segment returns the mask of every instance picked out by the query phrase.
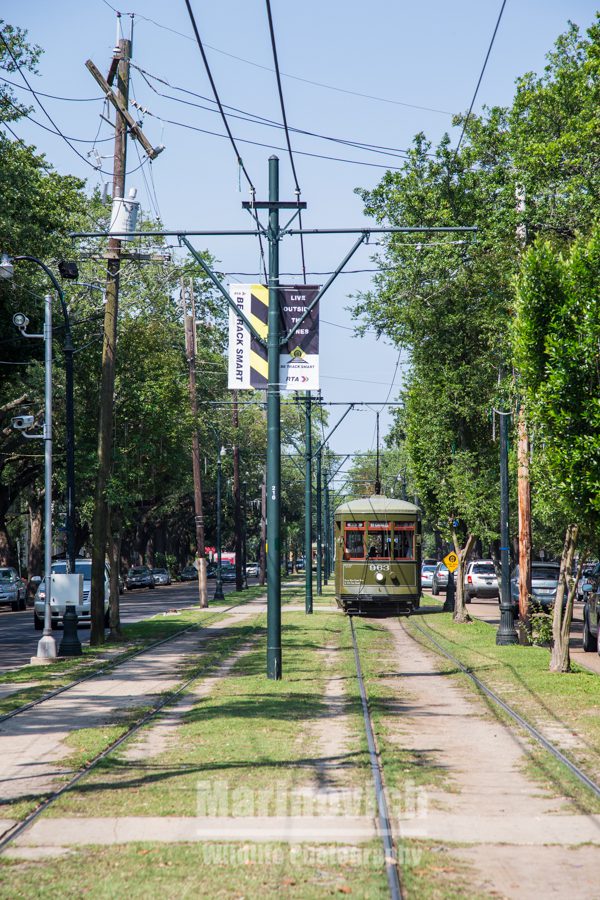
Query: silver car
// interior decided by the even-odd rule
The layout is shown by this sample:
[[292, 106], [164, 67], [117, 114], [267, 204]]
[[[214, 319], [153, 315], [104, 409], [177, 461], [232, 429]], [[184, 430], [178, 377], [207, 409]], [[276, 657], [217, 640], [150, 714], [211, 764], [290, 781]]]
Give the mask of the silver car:
[[476, 560], [468, 564], [465, 576], [465, 600], [468, 604], [472, 599], [481, 598], [499, 598], [499, 589], [498, 580], [494, 564], [492, 560]]
[[421, 568], [421, 584], [422, 588], [432, 588], [433, 576], [437, 566], [437, 564], [423, 564]]
[[2, 567], [0, 570], [0, 605], [9, 605], [13, 611], [21, 610], [25, 609], [26, 595], [26, 588], [16, 569], [9, 567]]
[[448, 580], [449, 572], [446, 566], [443, 562], [437, 563], [437, 565], [433, 574], [431, 591], [433, 596], [437, 596], [442, 590], [446, 591], [448, 584]]
[[[540, 606], [546, 611], [554, 604], [558, 587], [560, 568], [560, 563], [533, 561], [532, 566], [532, 599], [534, 603]], [[519, 601], [519, 568], [517, 564], [510, 581], [510, 587], [511, 599], [514, 606], [518, 607]], [[566, 593], [563, 602], [566, 602]]]
[[154, 581], [155, 585], [171, 585], [171, 578], [169, 572], [166, 568], [152, 568], [152, 574]]

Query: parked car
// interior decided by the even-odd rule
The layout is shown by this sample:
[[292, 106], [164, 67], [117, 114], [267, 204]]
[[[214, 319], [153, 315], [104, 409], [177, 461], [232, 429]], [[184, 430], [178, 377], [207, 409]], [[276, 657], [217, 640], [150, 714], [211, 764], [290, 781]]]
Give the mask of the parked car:
[[437, 563], [433, 574], [431, 591], [433, 596], [439, 595], [440, 591], [446, 591], [448, 583], [448, 577], [449, 573], [447, 567], [443, 562]]
[[155, 583], [152, 571], [146, 566], [132, 566], [129, 570], [126, 577], [125, 585], [128, 590], [139, 588], [145, 588], [154, 589]]
[[198, 579], [198, 571], [195, 566], [191, 565], [185, 567], [181, 570], [180, 577], [181, 581], [193, 581]]
[[584, 585], [589, 582], [589, 577], [595, 570], [597, 563], [587, 564], [583, 566], [581, 575], [578, 581], [575, 600], [582, 602], [585, 600], [584, 594]]
[[[532, 596], [534, 603], [540, 606], [546, 612], [555, 602], [560, 570], [560, 564], [556, 562], [550, 562], [532, 561]], [[519, 600], [519, 567], [517, 564], [510, 581], [510, 594], [513, 605], [518, 608]]]
[[422, 565], [421, 570], [421, 584], [422, 588], [431, 588], [432, 586], [433, 576], [437, 566], [437, 562], [431, 563], [426, 562]]
[[[76, 611], [80, 624], [90, 624], [91, 619], [90, 610], [90, 600], [92, 560], [88, 558], [77, 558], [75, 562], [75, 574], [81, 574], [83, 578], [82, 603], [76, 606]], [[34, 602], [34, 626], [36, 630], [43, 630], [45, 610], [45, 580], [42, 579], [35, 595]], [[104, 589], [104, 600], [105, 626], [109, 626], [110, 570], [107, 563], [105, 566]], [[66, 608], [63, 604], [51, 597], [52, 628], [60, 624]], [[57, 561], [52, 564], [51, 571], [55, 574], [67, 574], [67, 568], [66, 561]]]
[[583, 634], [582, 643], [584, 651], [589, 652], [596, 650], [600, 655], [600, 629], [599, 625], [600, 617], [600, 563], [598, 563], [588, 575], [583, 588], [584, 599], [583, 616]]
[[154, 581], [154, 585], [171, 585], [171, 578], [169, 572], [166, 568], [152, 568], [152, 574]]
[[246, 569], [246, 577], [258, 577], [259, 573], [259, 565], [256, 561], [255, 563], [251, 563], [247, 564]]
[[26, 587], [17, 570], [11, 567], [2, 567], [0, 570], [0, 605], [9, 605], [13, 611], [24, 610], [26, 606]]
[[469, 562], [465, 575], [465, 602], [470, 603], [472, 599], [481, 598], [499, 598], [499, 588], [497, 575], [494, 564], [492, 560], [476, 560]]
[[223, 561], [221, 567], [221, 578], [222, 582], [236, 582], [236, 568], [233, 564]]
[[[303, 558], [298, 558], [296, 561], [296, 572], [300, 572], [305, 570], [305, 559]], [[258, 564], [254, 564], [257, 568], [258, 568]]]

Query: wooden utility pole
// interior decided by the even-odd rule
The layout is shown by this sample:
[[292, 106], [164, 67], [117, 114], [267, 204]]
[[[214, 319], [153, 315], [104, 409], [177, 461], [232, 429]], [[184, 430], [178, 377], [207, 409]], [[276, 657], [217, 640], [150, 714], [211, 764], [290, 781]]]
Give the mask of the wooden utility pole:
[[[529, 630], [529, 601], [531, 594], [531, 565], [532, 543], [531, 512], [530, 446], [528, 430], [524, 407], [521, 405], [518, 416], [518, 437], [517, 452], [518, 474], [517, 495], [518, 503], [519, 553], [519, 616], [524, 629]], [[521, 219], [517, 227], [517, 237], [522, 247], [525, 247], [527, 239], [526, 226], [524, 222], [525, 210], [525, 192], [521, 186], [517, 186], [516, 192], [517, 202], [517, 211]]]
[[240, 591], [243, 587], [242, 554], [242, 527], [241, 504], [240, 478], [239, 469], [239, 425], [238, 392], [234, 390], [233, 395], [233, 438], [234, 442], [233, 453], [233, 482], [234, 504], [234, 526], [235, 548], [236, 590]]
[[[108, 243], [108, 258], [100, 396], [100, 409], [98, 443], [98, 462], [92, 532], [91, 636], [89, 641], [92, 646], [104, 643], [105, 628], [104, 611], [104, 573], [108, 534], [108, 507], [106, 491], [111, 469], [113, 433], [113, 412], [115, 373], [121, 240], [110, 237]], [[127, 136], [127, 123], [121, 115], [116, 115], [115, 132], [113, 182], [113, 198], [123, 198], [125, 185]], [[116, 94], [122, 106], [126, 108], [128, 103], [130, 63], [132, 45], [130, 40], [120, 38], [110, 71], [116, 70]]]
[[190, 282], [189, 297], [189, 313], [185, 285], [182, 278], [181, 286], [182, 302], [184, 318], [186, 354], [188, 363], [190, 407], [193, 421], [192, 442], [192, 461], [194, 492], [194, 512], [196, 543], [196, 563], [198, 574], [199, 605], [203, 608], [208, 606], [205, 536], [198, 428], [198, 412], [196, 388], [196, 328], [195, 305], [193, 287]]

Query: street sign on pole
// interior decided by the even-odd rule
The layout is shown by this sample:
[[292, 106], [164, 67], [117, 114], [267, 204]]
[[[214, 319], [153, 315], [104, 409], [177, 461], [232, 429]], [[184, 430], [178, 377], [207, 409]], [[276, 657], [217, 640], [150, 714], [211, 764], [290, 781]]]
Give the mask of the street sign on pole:
[[452, 573], [458, 568], [459, 563], [459, 559], [457, 554], [453, 550], [445, 556], [443, 562], [446, 566], [449, 572]]

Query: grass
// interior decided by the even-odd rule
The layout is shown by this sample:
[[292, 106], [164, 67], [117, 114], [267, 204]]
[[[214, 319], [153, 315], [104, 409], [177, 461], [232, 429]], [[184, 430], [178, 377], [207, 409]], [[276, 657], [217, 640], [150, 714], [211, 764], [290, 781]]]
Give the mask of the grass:
[[320, 900], [324, 897], [350, 895], [367, 900], [384, 900], [389, 894], [378, 845], [359, 849], [330, 846], [263, 844], [188, 844], [160, 845], [139, 843], [112, 847], [81, 847], [59, 858], [28, 861], [14, 859], [4, 860], [0, 866], [0, 898], [51, 898], [92, 895], [97, 900], [110, 900], [121, 897], [144, 900], [148, 897], [181, 898], [202, 898], [236, 900], [260, 897]]
[[[321, 613], [309, 618], [302, 613], [286, 613], [283, 634], [284, 680], [272, 681], [265, 679], [265, 643], [241, 657], [227, 677], [218, 680], [209, 696], [200, 700], [185, 716], [177, 731], [177, 743], [144, 763], [127, 762], [116, 754], [103, 761], [98, 768], [52, 807], [51, 815], [88, 815], [91, 805], [96, 816], [118, 815], [125, 806], [129, 815], [196, 815], [199, 786], [209, 784], [211, 790], [232, 790], [241, 785], [253, 794], [254, 802], [263, 804], [265, 814], [274, 814], [279, 805], [291, 803], [293, 792], [314, 782], [315, 757], [320, 753], [311, 743], [311, 726], [324, 712], [323, 689], [329, 673], [324, 670], [317, 648], [339, 643], [341, 631], [346, 624], [340, 616]], [[348, 766], [364, 767], [366, 760], [361, 753], [350, 753]]]
[[[598, 697], [600, 693], [600, 676], [576, 666], [571, 674], [556, 674], [548, 672], [549, 652], [546, 648], [520, 645], [497, 646], [495, 642], [496, 628], [479, 620], [463, 625], [454, 624], [450, 613], [419, 618], [420, 626], [472, 671], [485, 685], [493, 690], [527, 720], [560, 746], [560, 732], [572, 738], [561, 750], [595, 780], [600, 779], [600, 716], [598, 712]], [[600, 803], [559, 762], [555, 762], [533, 743], [528, 772], [557, 794], [566, 794], [580, 811], [600, 812]], [[415, 628], [416, 618], [406, 622], [406, 628], [424, 647], [436, 651], [427, 638]], [[492, 715], [507, 721], [512, 721], [494, 705], [485, 700]], [[438, 666], [443, 671], [453, 671], [452, 663], [440, 656]], [[463, 674], [455, 674], [472, 690], [477, 690]]]
[[[107, 643], [99, 647], [84, 647], [82, 656], [63, 660], [48, 666], [24, 666], [0, 676], [0, 685], [15, 685], [15, 693], [0, 699], [0, 716], [35, 700], [54, 690], [103, 667], [120, 663], [133, 653], [158, 641], [168, 638], [189, 627], [206, 627], [223, 616], [222, 608], [246, 603], [265, 594], [266, 588], [258, 586], [253, 586], [244, 591], [228, 593], [223, 601], [212, 602], [208, 611], [202, 611], [197, 607], [183, 609], [176, 613], [160, 613], [153, 617], [140, 622], [122, 625], [125, 641], [117, 643]], [[22, 684], [30, 685], [25, 688], [18, 688]]]

